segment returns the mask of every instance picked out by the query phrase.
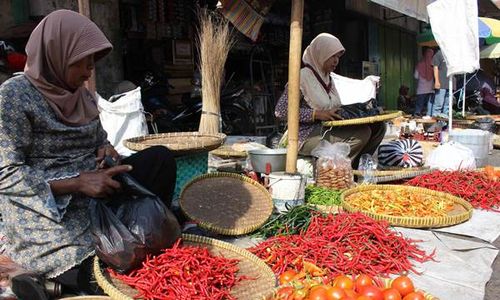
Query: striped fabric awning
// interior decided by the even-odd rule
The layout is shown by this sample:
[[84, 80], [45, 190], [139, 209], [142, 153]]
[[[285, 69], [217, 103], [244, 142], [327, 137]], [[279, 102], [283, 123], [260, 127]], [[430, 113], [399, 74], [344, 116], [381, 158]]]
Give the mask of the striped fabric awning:
[[264, 22], [265, 16], [269, 11], [274, 0], [223, 0], [222, 3], [222, 14], [242, 33], [253, 41], [256, 41], [261, 27]]

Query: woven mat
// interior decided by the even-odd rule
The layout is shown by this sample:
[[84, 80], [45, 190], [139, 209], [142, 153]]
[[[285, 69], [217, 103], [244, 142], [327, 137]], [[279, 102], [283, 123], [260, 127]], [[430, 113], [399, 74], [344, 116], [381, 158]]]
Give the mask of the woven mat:
[[339, 120], [323, 122], [323, 126], [326, 127], [340, 126], [357, 125], [366, 124], [378, 122], [386, 121], [397, 118], [403, 115], [401, 111], [387, 111], [379, 115], [361, 118], [357, 118], [345, 120]]
[[140, 151], [153, 146], [164, 146], [170, 149], [177, 156], [213, 150], [221, 146], [224, 142], [227, 136], [223, 134], [204, 134], [196, 132], [174, 132], [170, 133], [152, 134], [144, 136], [132, 138], [123, 141], [124, 145], [128, 148], [135, 151]]
[[240, 235], [252, 232], [257, 229], [265, 223], [272, 213], [273, 207], [272, 197], [269, 193], [263, 186], [247, 177], [231, 173], [211, 173], [196, 178], [187, 185], [185, 187], [180, 196], [180, 206], [182, 211], [188, 218], [197, 222], [200, 227], [219, 234], [228, 235]]
[[[435, 228], [455, 225], [466, 221], [471, 218], [473, 209], [469, 202], [449, 194], [422, 188], [416, 187], [397, 185], [363, 185], [344, 191], [341, 196], [343, 209], [349, 212], [360, 212], [369, 216], [377, 220], [387, 220], [391, 225], [396, 226], [415, 228]], [[362, 210], [353, 206], [349, 202], [349, 198], [356, 194], [368, 192], [375, 190], [400, 190], [403, 189], [408, 190], [415, 193], [431, 195], [436, 197], [449, 199], [454, 201], [455, 203], [453, 210], [449, 211], [446, 216], [440, 217], [412, 217], [385, 215], [370, 212]]]
[[[245, 280], [241, 282], [232, 289], [231, 294], [238, 299], [262, 299], [269, 296], [276, 285], [276, 279], [274, 274], [270, 268], [260, 259], [248, 251], [225, 242], [205, 237], [187, 234], [183, 234], [182, 237], [184, 243], [188, 245], [206, 247], [211, 254], [228, 258], [241, 260], [238, 264], [239, 270], [237, 274], [255, 278], [254, 280]], [[103, 290], [115, 300], [132, 300], [137, 293], [137, 291], [116, 278], [113, 278], [101, 268], [97, 256], [94, 261], [94, 274], [98, 283]]]

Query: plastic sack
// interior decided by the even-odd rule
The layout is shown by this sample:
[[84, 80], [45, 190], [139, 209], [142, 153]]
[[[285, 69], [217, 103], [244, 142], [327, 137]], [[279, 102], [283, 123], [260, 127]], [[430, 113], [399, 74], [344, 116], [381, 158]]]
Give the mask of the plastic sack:
[[441, 170], [471, 170], [476, 168], [476, 163], [473, 151], [465, 146], [459, 143], [453, 141], [441, 145], [436, 148], [429, 156], [426, 160], [425, 165], [433, 168], [437, 168]]
[[181, 234], [180, 227], [174, 215], [158, 197], [139, 184], [133, 177], [126, 173], [115, 175], [114, 179], [120, 182], [122, 187], [122, 192], [115, 195], [107, 202], [102, 199], [91, 199], [90, 206], [91, 231], [97, 256], [112, 268], [120, 272], [127, 272], [140, 266], [146, 256], [158, 254], [163, 249], [171, 247]]
[[351, 165], [351, 161], [348, 157], [350, 150], [350, 146], [345, 143], [336, 143], [332, 144], [325, 140], [321, 140], [319, 144], [311, 152], [312, 156], [317, 157], [315, 175], [316, 173], [316, 185], [318, 186], [340, 190], [348, 188], [353, 184], [353, 174]]
[[99, 117], [104, 129], [108, 134], [107, 138], [121, 156], [129, 156], [135, 152], [125, 147], [122, 142], [126, 139], [148, 134], [148, 130], [146, 120], [143, 111], [143, 106], [141, 100], [141, 88], [139, 87], [131, 91], [113, 96], [108, 101], [98, 95], [98, 107], [100, 112]]
[[401, 167], [405, 168], [414, 167], [418, 167], [422, 165], [423, 161], [423, 149], [421, 145], [417, 140], [409, 139], [403, 139], [386, 142], [378, 146], [378, 160], [380, 164], [385, 167]]
[[348, 105], [344, 105], [339, 108], [337, 112], [343, 119], [347, 119], [360, 118], [378, 115], [380, 113], [377, 107], [375, 98], [363, 103], [357, 103]]

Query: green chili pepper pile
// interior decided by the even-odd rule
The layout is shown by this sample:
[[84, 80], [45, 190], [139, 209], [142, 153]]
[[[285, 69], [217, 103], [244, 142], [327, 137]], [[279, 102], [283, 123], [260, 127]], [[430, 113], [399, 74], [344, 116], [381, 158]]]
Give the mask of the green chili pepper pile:
[[313, 207], [306, 205], [302, 205], [291, 208], [286, 212], [280, 213], [271, 217], [254, 235], [265, 238], [274, 236], [285, 235], [297, 234], [304, 230], [308, 228], [312, 216], [319, 213], [319, 211]]
[[308, 204], [325, 205], [329, 206], [334, 205], [341, 205], [341, 191], [329, 189], [327, 188], [310, 185], [305, 188], [305, 199]]

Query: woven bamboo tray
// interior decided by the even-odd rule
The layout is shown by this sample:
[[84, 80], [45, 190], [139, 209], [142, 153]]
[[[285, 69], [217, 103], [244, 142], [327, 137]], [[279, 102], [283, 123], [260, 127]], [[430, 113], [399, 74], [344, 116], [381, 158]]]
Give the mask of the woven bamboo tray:
[[496, 134], [495, 135], [493, 139], [493, 147], [497, 149], [500, 149], [500, 135]]
[[[395, 185], [363, 185], [344, 191], [341, 196], [343, 209], [349, 212], [360, 212], [369, 216], [377, 220], [387, 220], [391, 225], [412, 228], [434, 228], [450, 226], [464, 222], [471, 218], [473, 209], [470, 203], [462, 199], [446, 193], [431, 190], [423, 188], [409, 186]], [[348, 199], [351, 195], [367, 191], [378, 190], [397, 190], [399, 189], [406, 189], [416, 193], [432, 195], [438, 197], [453, 200], [455, 203], [454, 209], [448, 213], [448, 216], [444, 217], [405, 217], [384, 215], [363, 211], [350, 205]]]
[[[390, 170], [376, 170], [372, 172], [374, 183], [378, 183], [395, 181], [399, 180], [408, 179], [425, 174], [426, 174], [431, 172], [435, 170], [428, 167], [416, 167], [412, 168], [405, 168]], [[358, 170], [353, 170], [353, 174], [357, 176], [363, 177], [363, 172]]]
[[186, 185], [181, 193], [179, 204], [182, 211], [188, 218], [197, 222], [200, 227], [219, 234], [228, 235], [241, 235], [249, 233], [261, 227], [271, 215], [273, 210], [273, 202], [272, 197], [266, 189], [257, 182], [247, 177], [238, 174], [221, 172], [203, 175], [196, 178]]
[[470, 115], [466, 116], [466, 119], [471, 120], [475, 120], [483, 118], [490, 118], [494, 120], [496, 122], [500, 122], [500, 115], [496, 114], [498, 115]]
[[224, 158], [242, 158], [247, 157], [247, 153], [245, 152], [233, 150], [231, 146], [227, 145], [224, 145], [210, 152], [211, 154]]
[[223, 134], [204, 134], [197, 132], [174, 132], [172, 133], [168, 133], [152, 134], [128, 139], [123, 141], [124, 145], [128, 148], [135, 151], [140, 151], [153, 146], [164, 146], [170, 149], [177, 156], [193, 153], [213, 150], [221, 146], [224, 142], [227, 136]]
[[[381, 284], [384, 288], [388, 288], [390, 287], [393, 280], [394, 279], [386, 278], [376, 278], [376, 281]], [[425, 300], [440, 300], [440, 299], [420, 289], [416, 288], [415, 287], [415, 291], [420, 292], [424, 294]], [[281, 286], [274, 289], [272, 295], [267, 298], [266, 300], [274, 300], [276, 299], [276, 295], [279, 290]]]
[[311, 205], [320, 211], [320, 212], [328, 214], [337, 214], [341, 212], [342, 212], [342, 207], [337, 205], [325, 205], [313, 204]]
[[87, 296], [77, 296], [71, 297], [59, 298], [59, 300], [111, 300], [112, 298], [108, 296], [100, 296], [94, 295], [91, 295]]
[[[205, 237], [187, 234], [183, 234], [182, 237], [184, 243], [188, 245], [206, 247], [211, 254], [240, 260], [238, 264], [239, 269], [238, 274], [254, 278], [254, 280], [245, 280], [241, 282], [232, 289], [231, 294], [238, 299], [262, 299], [268, 297], [272, 292], [276, 285], [276, 277], [270, 268], [260, 259], [248, 251], [225, 242]], [[102, 269], [97, 256], [94, 261], [94, 274], [98, 284], [113, 300], [132, 300], [137, 293], [137, 291], [116, 278], [112, 278], [106, 271]]]
[[402, 111], [385, 111], [384, 113], [379, 115], [361, 118], [356, 118], [352, 119], [342, 120], [327, 121], [322, 123], [324, 127], [342, 126], [353, 125], [357, 125], [373, 123], [377, 122], [386, 121], [402, 116]]

